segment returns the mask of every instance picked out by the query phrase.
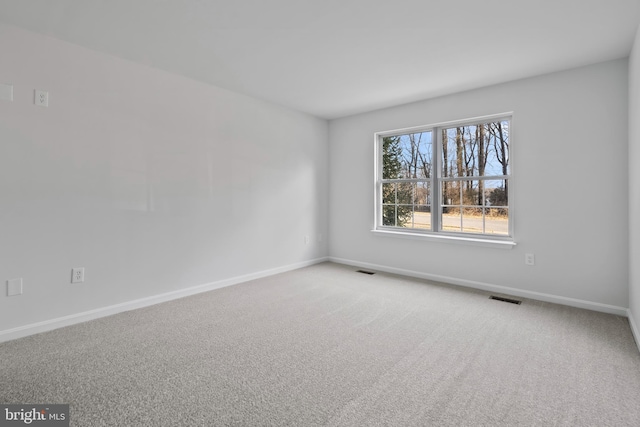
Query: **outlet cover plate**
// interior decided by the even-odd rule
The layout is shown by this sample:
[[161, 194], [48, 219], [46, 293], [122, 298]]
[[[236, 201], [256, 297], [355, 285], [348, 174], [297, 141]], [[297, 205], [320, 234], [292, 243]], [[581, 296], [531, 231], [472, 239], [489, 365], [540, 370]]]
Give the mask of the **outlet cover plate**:
[[71, 283], [80, 283], [84, 282], [84, 268], [72, 268], [72, 274]]
[[49, 99], [49, 95], [47, 91], [39, 90], [35, 89], [34, 101], [35, 105], [43, 107], [48, 107]]
[[22, 278], [16, 278], [18, 279], [13, 279], [7, 280], [7, 296], [11, 296], [20, 295], [23, 293], [23, 287]]
[[0, 83], [0, 99], [3, 100], [9, 101], [13, 101], [13, 85]]
[[535, 255], [530, 253], [526, 253], [528, 254], [525, 254], [525, 264], [528, 265], [532, 266], [535, 265]]

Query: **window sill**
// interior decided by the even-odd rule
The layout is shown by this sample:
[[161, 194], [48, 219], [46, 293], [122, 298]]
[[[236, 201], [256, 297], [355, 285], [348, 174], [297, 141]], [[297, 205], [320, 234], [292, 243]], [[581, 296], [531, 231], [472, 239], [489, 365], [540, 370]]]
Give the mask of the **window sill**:
[[467, 237], [436, 234], [429, 234], [383, 230], [379, 230], [373, 229], [372, 232], [377, 235], [389, 237], [393, 237], [436, 242], [458, 244], [478, 246], [505, 249], [511, 249], [517, 244], [513, 241], [509, 240], [494, 240], [487, 238]]

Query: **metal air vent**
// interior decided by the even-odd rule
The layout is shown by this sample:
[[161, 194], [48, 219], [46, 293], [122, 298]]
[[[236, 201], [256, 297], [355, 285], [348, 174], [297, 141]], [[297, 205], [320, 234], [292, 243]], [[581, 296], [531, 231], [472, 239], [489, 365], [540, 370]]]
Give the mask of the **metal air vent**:
[[362, 270], [357, 270], [356, 272], [369, 275], [374, 275], [375, 273], [370, 271]]
[[488, 298], [495, 300], [506, 302], [514, 304], [518, 304], [518, 305], [522, 303], [522, 301], [514, 299], [503, 297], [495, 296], [493, 295]]

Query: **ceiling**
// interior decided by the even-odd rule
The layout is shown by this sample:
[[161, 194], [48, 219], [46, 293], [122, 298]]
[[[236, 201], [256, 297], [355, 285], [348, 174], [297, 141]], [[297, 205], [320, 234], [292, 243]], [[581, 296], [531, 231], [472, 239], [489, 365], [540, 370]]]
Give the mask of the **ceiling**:
[[230, 0], [0, 0], [0, 22], [19, 27], [295, 109], [323, 118], [330, 119], [502, 82], [623, 57], [629, 54], [638, 24], [640, 0]]

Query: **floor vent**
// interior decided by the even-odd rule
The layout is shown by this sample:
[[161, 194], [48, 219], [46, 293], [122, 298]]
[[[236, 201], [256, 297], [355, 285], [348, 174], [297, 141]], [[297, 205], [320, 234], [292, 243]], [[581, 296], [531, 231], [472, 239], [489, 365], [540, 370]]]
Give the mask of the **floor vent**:
[[356, 272], [369, 275], [374, 275], [375, 273], [370, 271], [362, 270], [357, 270]]
[[501, 297], [493, 295], [488, 298], [495, 300], [506, 302], [514, 304], [521, 304], [522, 301], [509, 298]]

